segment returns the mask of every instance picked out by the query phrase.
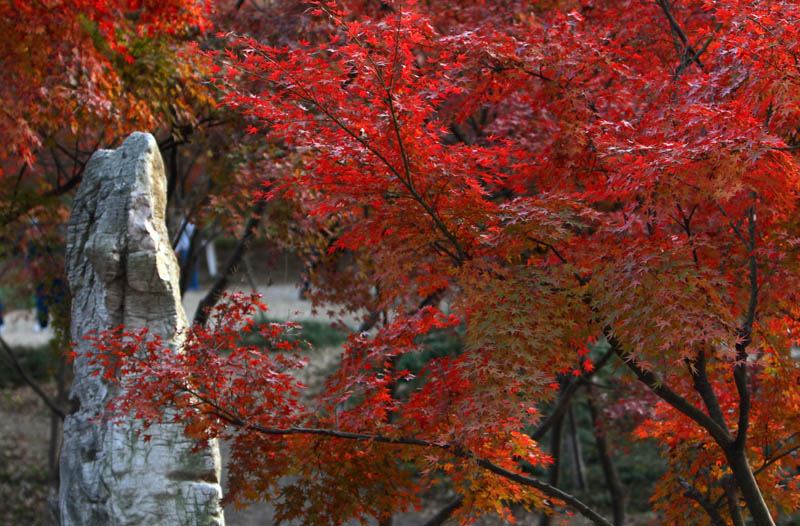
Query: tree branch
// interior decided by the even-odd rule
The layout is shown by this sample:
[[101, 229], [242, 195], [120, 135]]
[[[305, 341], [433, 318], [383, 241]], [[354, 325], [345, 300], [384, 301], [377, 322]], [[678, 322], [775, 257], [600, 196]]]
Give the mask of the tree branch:
[[[677, 80], [689, 66], [692, 62], [696, 60], [699, 66], [699, 56], [705, 52], [713, 38], [713, 34], [709, 36], [701, 47], [696, 53], [689, 46], [687, 56], [682, 60], [674, 75], [674, 79]], [[720, 30], [722, 26], [720, 22], [715, 28], [714, 33]]]
[[717, 397], [711, 384], [708, 379], [706, 366], [707, 362], [705, 351], [700, 350], [697, 355], [693, 360], [686, 360], [689, 364], [689, 371], [693, 381], [694, 388], [701, 396], [708, 411], [710, 417], [729, 433], [729, 430]]
[[222, 269], [212, 287], [206, 295], [200, 302], [195, 312], [193, 324], [202, 326], [207, 322], [209, 311], [217, 302], [227, 286], [231, 275], [241, 259], [250, 240], [254, 237], [257, 227], [267, 203], [264, 199], [257, 201], [252, 212], [251, 216], [245, 226], [242, 236], [233, 251], [225, 265]]
[[643, 383], [658, 396], [689, 418], [708, 431], [709, 433], [719, 445], [726, 449], [733, 443], [733, 438], [727, 430], [723, 428], [711, 417], [665, 385], [663, 381], [650, 371], [644, 369], [632, 360], [628, 353], [624, 351], [618, 341], [611, 333], [609, 327], [603, 332], [617, 355], [636, 376]]
[[438, 512], [432, 518], [425, 522], [423, 526], [440, 526], [459, 508], [460, 508], [463, 502], [463, 496], [458, 496]]
[[747, 363], [748, 358], [747, 349], [752, 340], [752, 328], [754, 323], [758, 297], [757, 259], [755, 255], [756, 229], [754, 204], [748, 211], [748, 237], [750, 295], [747, 313], [743, 324], [737, 335], [736, 352], [736, 364], [734, 368], [733, 375], [740, 401], [737, 433], [734, 447], [740, 451], [744, 451], [749, 425], [749, 416], [751, 404], [750, 391], [748, 384]]
[[4, 350], [11, 362], [12, 366], [20, 376], [26, 384], [28, 384], [53, 413], [63, 421], [66, 415], [63, 410], [53, 401], [50, 398], [32, 378], [25, 372], [13, 351], [8, 345], [2, 337], [0, 337], [0, 345]]
[[667, 4], [666, 0], [658, 0], [658, 4], [662, 9], [669, 22], [669, 24], [674, 33], [678, 36], [684, 46], [685, 46], [686, 52], [690, 58], [688, 63], [696, 62], [699, 67], [703, 68], [702, 62], [700, 62], [698, 53], [696, 53], [690, 44], [686, 35], [678, 24], [671, 12]]
[[711, 519], [711, 526], [726, 526], [726, 523], [719, 513], [714, 505], [706, 499], [698, 489], [682, 477], [678, 477], [677, 480], [680, 486], [684, 488], [684, 496], [685, 496], [694, 500], [701, 506]]
[[[202, 399], [217, 409], [212, 414], [234, 426], [243, 428], [268, 436], [308, 435], [325, 436], [334, 438], [391, 444], [417, 446], [444, 450], [456, 457], [471, 460], [484, 469], [521, 485], [537, 489], [549, 497], [560, 500], [599, 526], [614, 526], [611, 522], [600, 515], [574, 496], [544, 482], [504, 468], [486, 459], [477, 456], [471, 452], [449, 443], [439, 443], [422, 439], [406, 437], [393, 437], [377, 434], [355, 433], [328, 429], [297, 427], [283, 428], [270, 428], [247, 423], [210, 401]], [[186, 390], [197, 397], [197, 393]]]
[[585, 371], [578, 377], [571, 379], [560, 393], [555, 407], [544, 420], [540, 422], [536, 429], [528, 435], [534, 440], [540, 440], [552, 426], [556, 422], [564, 415], [574, 394], [583, 381], [590, 378], [608, 362], [611, 357], [615, 352], [613, 348], [609, 348], [595, 363], [595, 369], [591, 372]]
[[782, 458], [791, 454], [796, 451], [800, 449], [800, 443], [790, 448], [778, 455], [770, 458], [770, 459], [765, 461], [759, 468], [754, 471], [754, 475], [757, 475]]

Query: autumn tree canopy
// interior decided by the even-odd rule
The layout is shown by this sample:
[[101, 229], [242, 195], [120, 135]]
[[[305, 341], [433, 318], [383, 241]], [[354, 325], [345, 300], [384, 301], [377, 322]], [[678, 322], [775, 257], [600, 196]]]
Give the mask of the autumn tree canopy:
[[[338, 523], [350, 517], [383, 516], [417, 503], [421, 491], [445, 477], [462, 497], [461, 519], [487, 513], [507, 514], [512, 503], [548, 510], [565, 504], [598, 524], [611, 523], [570, 495], [528, 474], [522, 465], [546, 466], [550, 460], [531, 436], [548, 417], [541, 411], [573, 378], [587, 377], [601, 361], [624, 371], [654, 396], [645, 420], [632, 434], [662, 442], [671, 467], [660, 483], [653, 503], [665, 524], [775, 524], [775, 517], [800, 507], [797, 451], [800, 446], [800, 371], [790, 352], [797, 327], [800, 253], [798, 198], [800, 8], [791, 2], [725, 0], [537, 2], [317, 2], [301, 13], [315, 29], [278, 43], [261, 41], [239, 29], [215, 34], [229, 43], [224, 51], [196, 48], [211, 64], [210, 80], [221, 90], [224, 103], [244, 116], [249, 134], [280, 143], [297, 155], [301, 168], [271, 179], [263, 198], [296, 201], [308, 217], [331, 228], [325, 255], [348, 253], [349, 274], [317, 280], [317, 294], [349, 301], [345, 307], [386, 313], [386, 323], [349, 338], [341, 364], [322, 395], [309, 398], [288, 370], [303, 366], [278, 326], [252, 327], [253, 307], [234, 301], [189, 335], [183, 355], [165, 351], [142, 335], [99, 342], [104, 351], [123, 360], [103, 360], [109, 379], [135, 373], [144, 380], [115, 406], [155, 421], [164, 405], [178, 405], [188, 433], [200, 438], [232, 437], [231, 499], [275, 499], [280, 519], [302, 518], [313, 524]], [[395, 366], [402, 356], [419, 351], [419, 338], [435, 328], [464, 327], [465, 352], [430, 362], [413, 388], [404, 389], [414, 375]], [[273, 341], [274, 353], [239, 346], [241, 324]]]

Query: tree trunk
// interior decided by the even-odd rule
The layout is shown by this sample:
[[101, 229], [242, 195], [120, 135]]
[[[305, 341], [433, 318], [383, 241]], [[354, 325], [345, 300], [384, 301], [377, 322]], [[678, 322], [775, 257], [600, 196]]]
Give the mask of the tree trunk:
[[757, 526], [775, 526], [775, 523], [764, 500], [743, 448], [739, 448], [732, 446], [725, 449], [726, 456], [734, 476], [737, 485], [750, 512], [753, 524]]
[[[553, 421], [551, 433], [551, 439], [550, 454], [553, 459], [553, 463], [550, 468], [548, 475], [548, 483], [552, 486], [557, 487], [559, 481], [562, 434], [564, 418], [563, 412]], [[539, 526], [551, 526], [552, 522], [551, 516], [547, 514], [543, 514], [540, 519]]]
[[191, 235], [189, 248], [184, 261], [180, 261], [180, 273], [179, 286], [182, 298], [188, 288], [197, 267], [200, 251], [200, 238], [201, 240], [200, 228], [195, 228]]
[[586, 470], [582, 455], [582, 450], [578, 434], [574, 411], [574, 405], [570, 404], [567, 415], [568, 419], [568, 435], [570, 447], [571, 471], [572, 471], [573, 485], [576, 489], [583, 491], [587, 490]]
[[[50, 472], [53, 485], [57, 488], [59, 479], [58, 459], [61, 440], [61, 428], [62, 418], [55, 413], [51, 413], [50, 439], [48, 449], [48, 456]], [[67, 359], [64, 352], [59, 357], [58, 366], [56, 374], [56, 393], [55, 404], [63, 410], [66, 404], [67, 398], [66, 382], [67, 372]]]
[[225, 265], [221, 270], [217, 278], [212, 287], [206, 295], [200, 302], [195, 312], [194, 317], [193, 324], [204, 326], [208, 318], [208, 310], [215, 306], [221, 295], [227, 287], [230, 277], [241, 260], [249, 244], [251, 239], [255, 236], [256, 230], [266, 206], [266, 201], [260, 199], [256, 203], [249, 219], [246, 224], [242, 235]]
[[620, 480], [619, 475], [610, 453], [607, 438], [598, 409], [593, 400], [591, 385], [587, 386], [587, 394], [586, 398], [592, 422], [592, 432], [594, 437], [606, 483], [610, 496], [615, 526], [624, 526], [625, 518], [626, 497], [624, 488]]

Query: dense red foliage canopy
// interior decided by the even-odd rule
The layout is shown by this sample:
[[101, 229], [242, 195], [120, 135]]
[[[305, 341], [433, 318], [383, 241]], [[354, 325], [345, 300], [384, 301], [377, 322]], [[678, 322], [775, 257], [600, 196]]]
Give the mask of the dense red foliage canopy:
[[[133, 121], [143, 127], [152, 127], [155, 120], [148, 101], [126, 89], [124, 65], [135, 62], [133, 47], [139, 39], [184, 34], [192, 28], [201, 28], [208, 24], [207, 7], [202, 3], [183, 0], [146, 1], [80, 0], [34, 2], [3, 0], [0, 5], [0, 55], [4, 64], [0, 73], [0, 92], [5, 107], [0, 116], [0, 136], [5, 146], [0, 152], [0, 160], [12, 154], [20, 155], [30, 164], [44, 137], [65, 128], [77, 132], [78, 127], [104, 122], [111, 128]], [[148, 74], [147, 67], [138, 73]]]
[[[335, 227], [328, 253], [349, 252], [359, 279], [320, 282], [322, 293], [350, 300], [349, 307], [389, 313], [385, 326], [350, 338], [340, 367], [320, 397], [308, 398], [287, 370], [300, 364], [291, 357], [237, 347], [235, 331], [250, 314], [237, 302], [200, 336], [190, 336], [183, 355], [154, 353], [139, 361], [127, 339], [111, 343], [124, 372], [148, 378], [118, 406], [157, 419], [147, 408], [178, 403], [192, 435], [234, 437], [233, 499], [279, 497], [280, 518], [302, 516], [315, 525], [368, 515], [380, 517], [415, 502], [420, 492], [445, 474], [463, 497], [462, 517], [505, 510], [510, 502], [545, 508], [564, 501], [599, 524], [607, 524], [576, 500], [520, 471], [520, 460], [543, 466], [549, 461], [525, 431], [541, 421], [536, 408], [554, 397], [559, 377], [591, 373], [586, 344], [596, 341], [658, 398], [635, 435], [659, 439], [667, 448], [670, 466], [654, 501], [665, 523], [704, 524], [772, 524], [777, 512], [798, 509], [797, 447], [800, 434], [800, 371], [790, 352], [797, 319], [800, 284], [797, 135], [800, 124], [800, 8], [792, 2], [723, 0], [633, 1], [321, 3], [304, 12], [315, 29], [278, 45], [238, 33], [219, 33], [231, 43], [226, 52], [206, 52], [226, 104], [247, 116], [250, 133], [281, 141], [302, 159], [302, 169], [274, 180], [265, 196], [297, 201], [308, 216]], [[394, 367], [399, 356], [417, 351], [420, 334], [457, 324], [465, 327], [465, 353], [428, 364], [421, 388], [399, 393], [410, 374]], [[225, 357], [211, 352], [205, 342], [218, 338], [235, 351]], [[276, 328], [261, 330], [276, 339]]]

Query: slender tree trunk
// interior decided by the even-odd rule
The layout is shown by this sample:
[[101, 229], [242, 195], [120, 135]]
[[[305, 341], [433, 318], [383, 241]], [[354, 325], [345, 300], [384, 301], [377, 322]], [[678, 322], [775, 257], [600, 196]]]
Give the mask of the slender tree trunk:
[[[59, 459], [61, 447], [62, 427], [62, 417], [51, 411], [50, 416], [50, 434], [48, 446], [48, 457], [50, 481], [50, 487], [47, 500], [49, 517], [52, 524], [60, 524], [59, 496], [60, 486], [60, 472]], [[68, 366], [66, 356], [62, 353], [59, 358], [56, 374], [56, 396], [53, 403], [66, 412], [67, 402], [67, 388]]]
[[[550, 454], [553, 459], [553, 463], [550, 467], [548, 475], [548, 484], [554, 487], [558, 486], [560, 470], [561, 449], [562, 435], [564, 419], [563, 413], [552, 422]], [[547, 514], [543, 514], [540, 519], [539, 526], [551, 526], [552, 522], [551, 516]]]
[[610, 495], [614, 521], [615, 526], [623, 526], [625, 521], [625, 515], [626, 499], [625, 490], [620, 480], [619, 475], [610, 453], [607, 438], [600, 415], [599, 411], [593, 400], [592, 390], [591, 385], [588, 385], [586, 398], [592, 422], [592, 430], [605, 479]]
[[211, 289], [201, 301], [198, 306], [194, 316], [193, 324], [198, 325], [205, 325], [208, 317], [208, 310], [212, 308], [217, 302], [227, 286], [231, 275], [240, 262], [250, 241], [254, 236], [262, 214], [266, 206], [266, 201], [260, 199], [255, 205], [252, 213], [245, 226], [242, 236], [224, 266], [221, 270], [217, 279]]
[[177, 184], [178, 176], [178, 145], [173, 142], [170, 146], [170, 150], [168, 158], [168, 175], [167, 198], [168, 202], [173, 198]]
[[747, 459], [743, 446], [739, 447], [733, 446], [725, 449], [726, 456], [741, 494], [750, 512], [753, 524], [757, 526], [775, 526], [775, 523], [764, 500], [752, 470]]
[[568, 436], [570, 447], [571, 468], [574, 488], [583, 491], [587, 489], [586, 471], [583, 459], [581, 446], [578, 433], [574, 411], [574, 404], [570, 404], [567, 415], [568, 419]]
[[247, 254], [243, 254], [242, 259], [244, 266], [245, 276], [250, 287], [253, 292], [255, 292], [258, 290], [258, 286], [255, 277], [250, 260]]
[[201, 237], [199, 228], [195, 228], [191, 236], [189, 249], [187, 250], [185, 261], [180, 261], [180, 277], [179, 284], [181, 297], [183, 297], [190, 283], [196, 269], [199, 256], [200, 240]]

